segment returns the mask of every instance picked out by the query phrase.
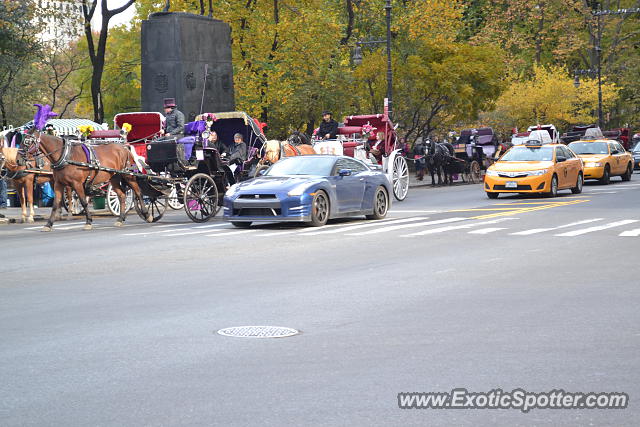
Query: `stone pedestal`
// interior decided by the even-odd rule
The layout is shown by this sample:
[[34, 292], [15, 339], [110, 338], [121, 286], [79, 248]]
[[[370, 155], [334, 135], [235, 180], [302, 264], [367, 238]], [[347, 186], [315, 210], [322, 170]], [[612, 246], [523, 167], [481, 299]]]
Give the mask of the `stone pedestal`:
[[[230, 32], [230, 27], [224, 22], [203, 16], [179, 12], [173, 13], [155, 13], [142, 22], [141, 42], [142, 46], [142, 111], [163, 111], [163, 98], [175, 98], [179, 110], [183, 112], [187, 121], [191, 121], [199, 113], [204, 87], [204, 99], [202, 112], [219, 112], [235, 110]], [[205, 81], [205, 64], [208, 64], [208, 73]]]

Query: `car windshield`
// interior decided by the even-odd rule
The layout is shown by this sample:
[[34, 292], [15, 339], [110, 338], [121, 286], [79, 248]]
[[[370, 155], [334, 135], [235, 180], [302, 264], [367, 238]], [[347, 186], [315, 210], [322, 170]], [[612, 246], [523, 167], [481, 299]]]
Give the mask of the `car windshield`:
[[315, 176], [329, 176], [331, 173], [337, 157], [330, 156], [324, 157], [296, 156], [279, 161], [271, 166], [271, 168], [264, 174], [268, 176], [310, 175]]
[[520, 161], [551, 161], [553, 158], [553, 148], [549, 147], [541, 147], [537, 148], [525, 147], [515, 147], [510, 150], [502, 157], [501, 156], [500, 161], [511, 161], [515, 162]]
[[574, 142], [568, 145], [575, 153], [580, 155], [593, 154], [608, 154], [608, 144], [604, 142]]

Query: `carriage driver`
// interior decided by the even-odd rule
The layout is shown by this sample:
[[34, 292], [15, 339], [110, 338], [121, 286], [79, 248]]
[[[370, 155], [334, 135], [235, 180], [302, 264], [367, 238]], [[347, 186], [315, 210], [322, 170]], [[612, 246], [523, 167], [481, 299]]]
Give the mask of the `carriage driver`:
[[332, 117], [332, 113], [329, 111], [325, 111], [322, 113], [323, 119], [321, 123], [317, 134], [320, 139], [336, 139], [339, 125]]
[[168, 136], [182, 137], [184, 132], [185, 118], [183, 113], [179, 111], [176, 107], [176, 103], [174, 98], [164, 98], [164, 109], [166, 116], [165, 129], [160, 134]]

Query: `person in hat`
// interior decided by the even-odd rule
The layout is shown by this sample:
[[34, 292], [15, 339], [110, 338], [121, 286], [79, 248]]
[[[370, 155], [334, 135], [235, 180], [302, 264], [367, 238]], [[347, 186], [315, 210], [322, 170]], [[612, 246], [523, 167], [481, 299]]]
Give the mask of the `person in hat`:
[[165, 128], [163, 134], [169, 136], [181, 137], [184, 132], [185, 118], [183, 113], [179, 111], [176, 107], [176, 103], [174, 98], [164, 98], [164, 109], [166, 117]]
[[334, 139], [337, 137], [338, 129], [338, 123], [332, 117], [332, 113], [328, 111], [325, 111], [322, 113], [323, 119], [321, 123], [317, 134], [320, 139]]

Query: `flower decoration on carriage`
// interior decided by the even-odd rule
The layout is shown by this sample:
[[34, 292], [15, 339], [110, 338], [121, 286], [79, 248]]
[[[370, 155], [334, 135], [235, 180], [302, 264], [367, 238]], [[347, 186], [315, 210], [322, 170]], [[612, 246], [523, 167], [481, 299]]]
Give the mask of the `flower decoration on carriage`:
[[93, 126], [91, 125], [81, 125], [77, 127], [80, 134], [80, 136], [87, 137], [95, 130]]
[[377, 129], [377, 128], [374, 127], [368, 122], [362, 126], [362, 134], [363, 138], [368, 139], [372, 136]]
[[126, 137], [130, 132], [132, 129], [132, 125], [129, 123], [123, 123], [121, 129], [120, 133], [122, 137]]

